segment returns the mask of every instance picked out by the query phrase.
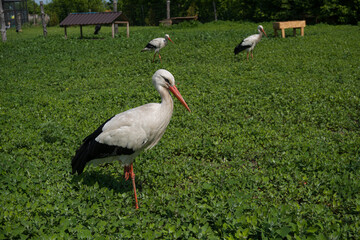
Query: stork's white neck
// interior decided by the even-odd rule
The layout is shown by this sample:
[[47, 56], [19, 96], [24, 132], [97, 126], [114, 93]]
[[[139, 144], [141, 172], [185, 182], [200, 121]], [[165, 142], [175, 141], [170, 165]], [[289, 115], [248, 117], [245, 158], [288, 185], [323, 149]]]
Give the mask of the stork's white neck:
[[169, 117], [170, 119], [173, 111], [173, 100], [169, 91], [169, 90], [163, 87], [160, 87], [157, 89], [160, 95], [162, 100], [161, 103], [161, 110], [163, 113], [164, 114], [169, 115]]
[[164, 38], [164, 44], [167, 45], [168, 43], [168, 39], [166, 38]]
[[257, 44], [261, 39], [263, 35], [263, 33], [259, 28], [258, 31], [259, 33], [257, 38], [256, 41]]
[[160, 94], [162, 100], [160, 106], [157, 113], [156, 120], [157, 124], [156, 125], [156, 130], [154, 127], [154, 134], [151, 136], [153, 137], [146, 149], [149, 149], [156, 145], [161, 138], [165, 131], [170, 121], [173, 111], [173, 101], [169, 91], [165, 88], [157, 85], [157, 89]]

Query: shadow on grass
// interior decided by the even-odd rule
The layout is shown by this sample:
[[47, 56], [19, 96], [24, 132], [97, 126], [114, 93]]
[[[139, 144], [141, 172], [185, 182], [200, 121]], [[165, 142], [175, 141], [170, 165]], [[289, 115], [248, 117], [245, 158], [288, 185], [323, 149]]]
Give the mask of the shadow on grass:
[[[91, 170], [90, 171], [86, 171], [84, 172], [80, 175], [74, 175], [72, 179], [72, 183], [76, 186], [79, 182], [83, 182], [80, 184], [84, 184], [88, 186], [93, 186], [97, 183], [98, 184], [100, 188], [107, 188], [121, 194], [126, 192], [133, 191], [133, 188], [131, 179], [127, 180], [126, 182], [124, 178], [123, 179], [123, 174], [121, 171], [116, 175], [110, 173], [105, 173], [97, 171]], [[141, 182], [137, 182], [136, 185], [137, 190], [141, 190], [142, 186]]]

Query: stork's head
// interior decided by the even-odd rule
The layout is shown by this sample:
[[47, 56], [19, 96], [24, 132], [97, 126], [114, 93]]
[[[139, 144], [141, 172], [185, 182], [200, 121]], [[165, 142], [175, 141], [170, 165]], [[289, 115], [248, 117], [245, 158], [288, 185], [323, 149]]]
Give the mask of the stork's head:
[[178, 90], [175, 85], [175, 80], [173, 75], [168, 71], [164, 69], [158, 69], [154, 74], [152, 78], [152, 81], [155, 87], [159, 92], [160, 88], [164, 88], [167, 89], [174, 94], [174, 95], [190, 113], [191, 111], [183, 98]]
[[262, 32], [264, 33], [266, 37], [267, 37], [267, 36], [262, 25], [259, 25], [258, 28], [259, 33]]
[[167, 89], [171, 86], [175, 86], [175, 80], [173, 75], [168, 71], [164, 69], [158, 69], [154, 74], [152, 78], [154, 86], [157, 87], [163, 87]]
[[174, 43], [170, 38], [168, 34], [165, 34], [165, 39], [167, 39], [171, 41], [173, 43]]

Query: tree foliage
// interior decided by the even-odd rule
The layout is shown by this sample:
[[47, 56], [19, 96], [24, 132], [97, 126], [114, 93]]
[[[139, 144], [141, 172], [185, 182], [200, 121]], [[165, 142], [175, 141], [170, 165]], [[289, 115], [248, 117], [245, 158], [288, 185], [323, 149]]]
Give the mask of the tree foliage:
[[36, 14], [40, 13], [40, 8], [39, 4], [38, 4], [33, 0], [28, 0], [27, 2], [27, 6], [29, 14]]
[[[356, 24], [360, 19], [360, 0], [258, 0], [171, 0], [171, 16], [188, 16], [197, 15], [201, 22], [208, 22], [214, 20], [214, 5], [215, 3], [218, 19], [221, 20], [252, 21], [272, 21], [295, 20], [305, 19], [310, 23], [314, 23], [325, 22], [335, 24]], [[166, 4], [167, 0], [118, 0], [117, 7], [117, 11], [123, 11], [125, 15], [129, 18], [132, 25], [157, 25], [159, 21], [166, 18]], [[79, 12], [96, 11], [113, 10], [113, 0], [54, 0], [47, 5], [47, 10], [61, 21], [71, 12]]]
[[[360, 1], [358, 0], [281, 0], [221, 0], [171, 0], [171, 16], [183, 16], [198, 15], [200, 21], [207, 22], [214, 20], [214, 2], [217, 10], [218, 19], [225, 20], [267, 21], [282, 20], [307, 19], [315, 23], [321, 22], [336, 23], [348, 23], [355, 24], [359, 21], [360, 11]], [[152, 25], [157, 24], [159, 20], [166, 18], [166, 0], [159, 1], [155, 0], [146, 1], [142, 0], [121, 0], [122, 10], [131, 20], [133, 24], [140, 25], [148, 24]]]

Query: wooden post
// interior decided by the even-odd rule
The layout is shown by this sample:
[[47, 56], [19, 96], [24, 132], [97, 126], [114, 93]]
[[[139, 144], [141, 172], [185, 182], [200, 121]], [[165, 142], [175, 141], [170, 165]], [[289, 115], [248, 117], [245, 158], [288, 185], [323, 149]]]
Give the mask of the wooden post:
[[116, 37], [115, 36], [115, 23], [112, 23], [112, 38]]
[[22, 31], [21, 28], [21, 13], [17, 13], [16, 16], [16, 32], [21, 32]]
[[285, 29], [283, 28], [281, 29], [282, 37], [283, 38], [285, 38]]
[[82, 25], [80, 25], [80, 30], [81, 40], [83, 37]]
[[301, 34], [301, 36], [304, 36], [304, 27], [302, 27], [300, 28]]
[[45, 17], [43, 2], [44, 1], [40, 1], [41, 14], [43, 29], [44, 38], [45, 37], [47, 36], [47, 31]]
[[[34, 19], [34, 25], [36, 25], [36, 18], [37, 14], [33, 14], [34, 18], [33, 21]], [[36, 9], [36, 5], [35, 0], [33, 3], [34, 7], [33, 5], [34, 11], [35, 13]]]
[[[113, 12], [117, 12], [117, 0], [114, 0], [113, 5], [113, 9], [114, 7]], [[114, 28], [116, 29], [114, 30], [116, 35], [118, 32], [118, 24], [115, 24]]]
[[127, 38], [129, 38], [129, 22], [125, 23], [127, 24]]
[[1, 29], [2, 40], [4, 43], [7, 39], [6, 33], [5, 22], [4, 13], [2, 4], [2, 0], [0, 0], [0, 19], [1, 27], [0, 25]]
[[65, 38], [66, 40], [67, 38], [67, 28], [68, 27], [64, 26]]
[[[127, 36], [129, 39], [129, 22], [127, 21], [115, 21], [112, 25], [113, 27], [115, 23], [118, 24], [126, 24], [127, 30]], [[113, 38], [114, 36], [114, 30], [113, 32]]]
[[293, 28], [293, 36], [296, 36], [296, 28]]
[[167, 0], [167, 19], [170, 19], [170, 0]]
[[216, 6], [215, 0], [213, 0], [213, 5], [214, 11], [215, 21], [217, 21], [217, 17]]

